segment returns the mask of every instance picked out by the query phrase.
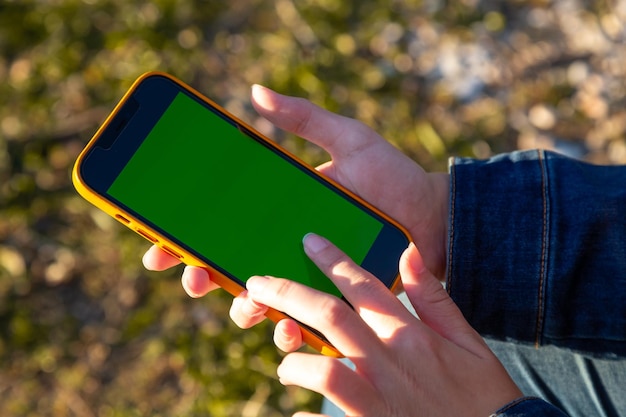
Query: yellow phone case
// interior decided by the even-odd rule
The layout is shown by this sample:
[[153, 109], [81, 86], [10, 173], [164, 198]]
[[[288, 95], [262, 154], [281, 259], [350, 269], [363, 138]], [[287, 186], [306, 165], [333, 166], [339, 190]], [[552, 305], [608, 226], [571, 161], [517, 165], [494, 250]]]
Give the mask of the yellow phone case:
[[[139, 77], [133, 84], [79, 155], [74, 165], [72, 173], [72, 179], [74, 186], [80, 195], [88, 201], [166, 252], [188, 265], [201, 267], [207, 270], [212, 280], [235, 297], [242, 292], [245, 288], [205, 263], [178, 245], [158, 233], [140, 220], [97, 193], [87, 185], [80, 175], [80, 167], [84, 160], [86, 155], [123, 105], [137, 87], [145, 78], [155, 75], [163, 76], [196, 95], [211, 106], [226, 114], [240, 125], [254, 132], [272, 147], [288, 155], [315, 174], [322, 176], [314, 168], [310, 167], [300, 159], [261, 134], [247, 124], [231, 114], [196, 90], [171, 75], [161, 72], [148, 72]], [[300, 326], [304, 342], [325, 355], [336, 357], [342, 357], [341, 353], [330, 344], [319, 337], [305, 326]], [[323, 177], [328, 181], [398, 227], [407, 237], [411, 236], [404, 227], [344, 187], [328, 178]], [[277, 322], [290, 316], [270, 308], [265, 315], [273, 321]], [[398, 287], [399, 280], [397, 276], [390, 290], [395, 292]]]

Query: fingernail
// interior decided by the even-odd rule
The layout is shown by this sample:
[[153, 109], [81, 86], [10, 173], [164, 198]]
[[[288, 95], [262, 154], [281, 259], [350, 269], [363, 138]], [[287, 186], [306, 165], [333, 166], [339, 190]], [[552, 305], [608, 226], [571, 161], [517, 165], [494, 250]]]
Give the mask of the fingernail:
[[252, 85], [251, 90], [253, 96], [257, 94], [265, 95], [266, 96], [270, 94], [273, 94], [280, 95], [280, 94], [269, 88], [259, 84], [256, 84]]
[[251, 88], [254, 92], [254, 90], [259, 91], [268, 90], [268, 88], [262, 85], [258, 84], [253, 84]]
[[315, 254], [325, 249], [329, 244], [327, 240], [313, 233], [309, 233], [304, 236], [303, 241], [304, 246], [306, 251], [310, 253]]
[[245, 285], [247, 289], [249, 294], [257, 294], [261, 293], [267, 284], [269, 280], [269, 278], [262, 276], [254, 276], [249, 278]]
[[426, 271], [426, 267], [423, 261], [421, 254], [416, 246], [413, 242], [410, 242], [408, 249], [408, 260], [410, 264], [412, 269], [419, 274], [425, 273], [423, 272]]

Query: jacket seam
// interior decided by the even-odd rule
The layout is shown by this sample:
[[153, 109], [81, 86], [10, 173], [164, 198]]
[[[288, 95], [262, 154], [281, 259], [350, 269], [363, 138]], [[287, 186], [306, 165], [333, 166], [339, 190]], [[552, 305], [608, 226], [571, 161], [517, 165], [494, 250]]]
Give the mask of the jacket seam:
[[535, 338], [535, 346], [538, 347], [542, 344], [542, 337], [544, 325], [545, 305], [547, 278], [547, 265], [548, 243], [549, 212], [548, 183], [547, 162], [543, 151], [538, 150], [538, 161], [540, 166], [541, 178], [542, 208], [542, 230], [539, 281], [537, 299], [538, 303], [537, 312]]
[[446, 289], [449, 295], [451, 294], [453, 277], [453, 259], [454, 237], [455, 211], [456, 189], [456, 172], [454, 160], [455, 159], [451, 158], [450, 165], [451, 180], [450, 199], [450, 212], [448, 240], [448, 253], [447, 276]]

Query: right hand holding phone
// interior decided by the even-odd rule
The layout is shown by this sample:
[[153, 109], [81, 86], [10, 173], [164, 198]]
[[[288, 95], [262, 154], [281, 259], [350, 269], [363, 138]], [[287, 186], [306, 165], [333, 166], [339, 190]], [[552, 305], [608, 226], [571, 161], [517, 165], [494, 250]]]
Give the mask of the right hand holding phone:
[[[396, 220], [407, 228], [423, 256], [426, 267], [442, 280], [445, 270], [445, 244], [447, 233], [448, 187], [448, 175], [441, 173], [427, 173], [417, 164], [367, 126], [358, 121], [334, 114], [315, 105], [305, 99], [281, 95], [256, 84], [252, 89], [252, 102], [258, 113], [280, 128], [293, 133], [321, 147], [330, 154], [332, 160], [317, 168], [320, 172], [352, 191]], [[233, 303], [230, 316], [240, 327], [247, 328], [261, 321], [266, 308], [250, 302], [245, 291]], [[187, 266], [182, 276], [183, 289], [192, 297], [201, 297], [218, 286], [211, 281], [206, 270]], [[180, 262], [155, 246], [145, 253], [143, 260], [144, 266], [150, 270], [164, 270], [176, 265]], [[275, 340], [281, 349], [288, 351], [299, 345], [295, 330], [288, 320], [278, 325], [276, 334], [285, 333], [285, 341]]]

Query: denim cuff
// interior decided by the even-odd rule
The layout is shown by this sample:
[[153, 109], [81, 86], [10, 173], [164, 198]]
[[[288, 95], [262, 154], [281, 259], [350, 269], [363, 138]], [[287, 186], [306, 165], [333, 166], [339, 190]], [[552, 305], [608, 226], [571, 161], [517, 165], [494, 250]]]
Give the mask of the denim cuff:
[[552, 417], [567, 417], [567, 415], [557, 408], [542, 400], [535, 397], [523, 397], [508, 404], [488, 417], [529, 417], [533, 416]]
[[550, 344], [600, 356], [626, 356], [626, 167], [590, 165], [552, 152], [540, 151], [525, 151], [502, 155], [486, 160], [455, 158], [451, 159], [450, 213], [448, 245], [447, 289], [471, 325], [482, 334], [500, 340], [508, 340], [539, 345]]

